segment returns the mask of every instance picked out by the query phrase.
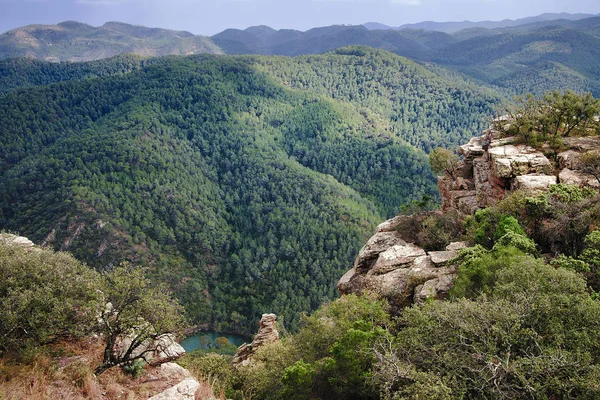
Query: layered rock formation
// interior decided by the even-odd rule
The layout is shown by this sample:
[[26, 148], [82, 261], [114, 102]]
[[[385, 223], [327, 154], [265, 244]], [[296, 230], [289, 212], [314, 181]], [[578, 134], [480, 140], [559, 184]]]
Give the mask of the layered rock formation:
[[279, 333], [275, 327], [277, 316], [274, 314], [263, 314], [261, 318], [259, 330], [250, 345], [245, 343], [239, 347], [237, 352], [232, 361], [232, 366], [236, 368], [241, 365], [246, 366], [249, 364], [252, 356], [259, 348], [265, 345], [279, 340]]
[[[498, 131], [490, 128], [480, 137], [475, 137], [457, 150], [463, 157], [458, 169], [460, 173], [454, 178], [447, 176], [437, 178], [442, 200], [442, 210], [446, 212], [454, 210], [464, 215], [472, 215], [479, 209], [494, 205], [510, 192], [518, 189], [532, 191], [547, 189], [551, 184], [562, 183], [600, 187], [598, 179], [582, 171], [581, 155], [591, 152], [600, 152], [600, 137], [563, 138], [563, 144], [558, 151], [546, 145], [540, 150], [518, 142], [514, 137], [501, 138]], [[460, 248], [466, 247], [465, 243], [453, 243], [443, 251], [426, 252], [412, 243], [408, 235], [402, 229], [402, 225], [406, 226], [406, 217], [398, 216], [379, 225], [376, 233], [361, 250], [352, 268], [338, 281], [338, 289], [341, 295], [352, 293], [371, 293], [388, 300], [394, 312], [410, 304], [421, 302], [428, 298], [444, 298], [452, 286], [452, 281], [456, 274], [456, 266], [449, 263]], [[549, 159], [546, 154], [552, 155]]]
[[342, 295], [353, 293], [373, 293], [388, 300], [394, 311], [415, 302], [421, 302], [430, 297], [438, 299], [446, 296], [451, 286], [452, 280], [456, 273], [456, 266], [448, 263], [457, 256], [457, 251], [467, 245], [459, 242], [448, 245], [445, 251], [438, 251], [426, 252], [421, 248], [403, 239], [401, 233], [397, 230], [402, 223], [402, 217], [396, 217], [379, 225], [376, 233], [361, 250], [352, 269], [347, 272], [338, 282], [338, 289]]
[[583, 154], [600, 149], [600, 137], [572, 137], [562, 139], [563, 145], [561, 150], [554, 155], [553, 159], [549, 159], [544, 153], [551, 154], [555, 152], [546, 145], [540, 151], [524, 144], [518, 144], [513, 137], [501, 138], [498, 132], [491, 128], [484, 132], [484, 136], [472, 138], [467, 144], [459, 147], [458, 152], [463, 156], [462, 167], [462, 176], [454, 180], [447, 177], [438, 177], [438, 184], [442, 197], [442, 209], [445, 211], [453, 209], [468, 215], [473, 214], [478, 209], [493, 205], [511, 191], [522, 189], [534, 191], [546, 189], [552, 184], [562, 183], [569, 184], [586, 185], [596, 187], [600, 186], [594, 177], [581, 171], [579, 160]]

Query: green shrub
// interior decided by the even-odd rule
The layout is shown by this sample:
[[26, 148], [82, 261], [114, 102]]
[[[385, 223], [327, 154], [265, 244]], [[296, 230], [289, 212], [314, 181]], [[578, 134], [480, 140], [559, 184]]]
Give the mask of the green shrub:
[[[386, 381], [393, 384], [386, 392], [407, 394], [396, 398], [459, 398], [463, 399], [540, 398], [571, 398], [596, 399], [600, 397], [600, 389], [597, 384], [598, 366], [600, 362], [600, 303], [591, 298], [581, 277], [572, 271], [557, 269], [532, 256], [512, 256], [510, 261], [496, 271], [496, 280], [485, 295], [448, 302], [434, 302], [406, 309], [399, 322], [401, 329], [396, 339], [379, 350], [382, 354], [376, 367], [386, 372]], [[434, 387], [448, 389], [443, 396], [435, 397], [417, 390], [424, 382], [416, 377], [416, 371], [425, 375], [425, 379], [430, 379]], [[424, 393], [418, 397], [414, 393]]]
[[294, 364], [286, 368], [284, 371], [282, 379], [283, 386], [282, 397], [286, 399], [295, 400], [310, 399], [313, 385], [313, 380], [316, 372], [314, 366], [305, 362], [301, 359]]
[[61, 337], [84, 335], [94, 329], [96, 314], [100, 303], [99, 294], [99, 278], [97, 273], [75, 259], [70, 254], [38, 249], [26, 249], [0, 241], [0, 317], [0, 352], [20, 350], [27, 346], [39, 346]]
[[517, 247], [499, 245], [488, 251], [479, 245], [461, 252], [458, 259], [459, 264], [458, 271], [458, 276], [455, 278], [454, 285], [450, 291], [450, 298], [474, 298], [483, 293], [490, 293], [496, 282], [498, 271], [513, 263], [517, 262], [527, 256]]
[[515, 217], [508, 215], [503, 215], [500, 219], [494, 235], [494, 239], [497, 240], [504, 236], [506, 233], [510, 232], [521, 235], [526, 236], [525, 232]]
[[474, 215], [467, 218], [464, 223], [466, 230], [467, 240], [474, 244], [478, 244], [490, 249], [494, 242], [494, 238], [497, 228], [499, 222], [503, 215], [495, 207], [490, 207], [477, 211]]
[[136, 379], [138, 379], [142, 374], [146, 365], [146, 362], [142, 359], [136, 359], [132, 361], [128, 363], [127, 363], [123, 366], [123, 370], [126, 374], [130, 375]]

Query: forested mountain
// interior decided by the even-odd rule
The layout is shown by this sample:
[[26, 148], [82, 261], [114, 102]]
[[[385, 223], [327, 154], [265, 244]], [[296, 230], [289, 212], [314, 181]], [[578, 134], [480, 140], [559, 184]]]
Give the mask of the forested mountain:
[[67, 21], [56, 25], [31, 25], [6, 32], [0, 35], [0, 58], [17, 57], [27, 57], [51, 61], [82, 61], [95, 60], [114, 56], [122, 53], [129, 52], [145, 56], [159, 56], [172, 54], [183, 55], [205, 53], [223, 53], [208, 37], [194, 35], [188, 32], [136, 26], [118, 22], [108, 22], [100, 27], [93, 27], [89, 25], [73, 21]]
[[303, 32], [291, 30], [259, 30], [255, 26], [245, 30], [229, 29], [210, 38], [228, 54], [262, 54], [294, 56], [298, 55], [323, 53], [348, 45], [363, 45], [387, 50], [407, 57], [420, 59], [426, 57], [428, 48], [414, 38], [395, 31], [371, 31], [363, 26], [348, 26], [336, 25], [326, 27], [316, 28]]
[[575, 14], [565, 13], [545, 13], [540, 15], [513, 20], [507, 19], [499, 21], [479, 21], [475, 22], [471, 21], [435, 22], [431, 21], [427, 21], [411, 24], [405, 24], [398, 27], [392, 27], [381, 24], [373, 23], [368, 23], [364, 25], [370, 29], [394, 29], [399, 30], [408, 28], [430, 30], [449, 33], [453, 33], [465, 29], [481, 28], [492, 29], [504, 28], [536, 23], [559, 20], [572, 21], [593, 17], [593, 14], [579, 13]]
[[[112, 22], [97, 28], [74, 22], [66, 22], [53, 26], [29, 26], [0, 34], [0, 58], [19, 56], [57, 61], [64, 60], [87, 60], [103, 58], [131, 51], [142, 56], [207, 53], [278, 55], [293, 56], [324, 53], [349, 45], [363, 45], [386, 50], [419, 62], [438, 73], [441, 66], [457, 72], [466, 79], [501, 90], [508, 97], [521, 93], [530, 92], [539, 95], [549, 90], [561, 90], [590, 91], [596, 95], [600, 95], [600, 72], [597, 67], [600, 63], [600, 17], [581, 14], [544, 14], [539, 16], [519, 20], [476, 24], [461, 30], [451, 29], [452, 34], [431, 29], [437, 28], [418, 24], [400, 29], [381, 29], [371, 30], [364, 26], [350, 26], [338, 25], [311, 29], [304, 32], [287, 29], [276, 30], [266, 26], [254, 26], [244, 30], [228, 29], [209, 38], [182, 32], [148, 28]], [[32, 83], [49, 83], [33, 63], [27, 71], [31, 78], [21, 77], [8, 67], [7, 73], [12, 74], [13, 86], [28, 78]], [[88, 68], [77, 65], [70, 69]]]
[[517, 93], [532, 92], [537, 95], [549, 90], [563, 90], [590, 91], [596, 95], [600, 94], [600, 39], [577, 30], [559, 26], [549, 26], [521, 33], [503, 33], [498, 35], [474, 37], [451, 45], [437, 51], [431, 61], [459, 71], [483, 82], [498, 86]]
[[[311, 310], [335, 294], [335, 284], [377, 222], [398, 212], [400, 205], [426, 195], [436, 197], [437, 188], [423, 152], [409, 145], [409, 141], [425, 149], [438, 143], [450, 144], [476, 134], [500, 98], [469, 85], [450, 82], [409, 61], [385, 52], [356, 47], [324, 55], [298, 58], [200, 56], [159, 58], [149, 62], [130, 56], [82, 64], [58, 64], [21, 60], [5, 60], [0, 69], [13, 69], [16, 73], [2, 75], [0, 103], [0, 200], [0, 226], [57, 249], [68, 249], [78, 258], [100, 269], [124, 260], [151, 266], [155, 279], [167, 281], [175, 289], [194, 321], [240, 332], [252, 332], [257, 316], [266, 311], [277, 312], [293, 328], [299, 311]], [[44, 71], [44, 78], [36, 81], [33, 71]], [[16, 80], [20, 68], [32, 72]]]
[[232, 54], [266, 54], [295, 55], [320, 53], [351, 44], [360, 44], [387, 50], [423, 63], [434, 63], [454, 70], [482, 84], [502, 89], [509, 96], [519, 93], [532, 92], [537, 95], [553, 89], [564, 90], [589, 91], [600, 95], [600, 55], [599, 48], [600, 16], [575, 21], [563, 20], [526, 24], [514, 28], [494, 29], [474, 28], [463, 30], [452, 35], [431, 30], [415, 29], [389, 30], [369, 30], [362, 26], [336, 26], [313, 29], [306, 32], [290, 31], [276, 31], [266, 27], [249, 28], [243, 31], [230, 29], [211, 38], [226, 52]]
[[125, 53], [114, 57], [92, 62], [64, 63], [58, 68], [51, 63], [30, 58], [12, 58], [0, 61], [0, 94], [4, 94], [13, 90], [34, 86], [45, 85], [62, 81], [66, 81], [124, 74], [140, 68], [145, 65], [149, 65], [155, 62], [156, 58], [147, 58], [129, 53]]

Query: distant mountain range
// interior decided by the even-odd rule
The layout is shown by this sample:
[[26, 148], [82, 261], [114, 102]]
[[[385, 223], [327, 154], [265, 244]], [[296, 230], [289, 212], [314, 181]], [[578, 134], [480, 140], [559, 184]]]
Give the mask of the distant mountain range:
[[5, 58], [22, 56], [50, 61], [87, 61], [101, 59], [128, 52], [146, 56], [158, 56], [175, 54], [184, 55], [203, 53], [223, 53], [209, 38], [182, 31], [176, 31], [138, 26], [117, 22], [108, 22], [102, 26], [96, 27], [73, 21], [67, 21], [54, 25], [32, 25], [12, 30], [0, 35], [0, 58]]
[[364, 26], [371, 30], [399, 30], [408, 28], [440, 31], [448, 33], [453, 33], [464, 29], [479, 28], [494, 29], [511, 27], [533, 23], [557, 20], [570, 20], [572, 21], [587, 18], [594, 17], [594, 14], [579, 13], [575, 14], [565, 13], [546, 13], [533, 17], [529, 17], [513, 20], [507, 19], [499, 21], [480, 21], [476, 22], [470, 21], [439, 22], [427, 21], [411, 24], [405, 24], [398, 27], [393, 27], [376, 22], [365, 23]]
[[187, 32], [135, 26], [111, 21], [98, 28], [75, 22], [66, 22], [50, 26], [34, 25], [16, 29], [0, 35], [0, 58], [25, 57], [54, 61], [79, 61], [100, 59], [127, 52], [143, 56], [184, 55], [203, 53], [218, 54], [249, 54], [293, 56], [325, 53], [348, 45], [363, 45], [385, 50], [417, 61], [436, 73], [447, 74], [459, 73], [469, 80], [503, 90], [508, 95], [525, 92], [542, 93], [548, 90], [563, 90], [590, 91], [600, 97], [600, 17], [589, 14], [543, 14], [538, 16], [515, 20], [476, 22], [421, 23], [392, 28], [376, 23], [354, 26], [337, 25], [301, 31], [286, 29], [276, 30], [267, 26], [255, 26], [244, 29], [228, 29], [211, 37], [197, 36]]
[[407, 28], [399, 30], [370, 30], [364, 26], [334, 26], [317, 28], [304, 32], [288, 30], [275, 30], [266, 26], [252, 27], [245, 30], [229, 29], [210, 38], [227, 54], [256, 54], [293, 56], [330, 51], [343, 46], [357, 44], [383, 49], [416, 60], [437, 71], [440, 66], [454, 70], [480, 83], [503, 89], [510, 95], [526, 92], [540, 94], [548, 90], [563, 90], [590, 91], [600, 96], [600, 17], [596, 16], [582, 19], [570, 19], [548, 20], [549, 15], [520, 20], [527, 24], [491, 29], [480, 27], [471, 27], [451, 34], [434, 30]]

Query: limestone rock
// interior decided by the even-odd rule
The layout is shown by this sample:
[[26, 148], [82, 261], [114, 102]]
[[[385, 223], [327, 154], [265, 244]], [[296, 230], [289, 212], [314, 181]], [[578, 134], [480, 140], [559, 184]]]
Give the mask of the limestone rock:
[[462, 155], [465, 160], [471, 160], [475, 158], [480, 157], [484, 154], [483, 143], [483, 137], [473, 137], [467, 144], [463, 145], [458, 148], [458, 153]]
[[[451, 265], [447, 265], [448, 261], [456, 256], [456, 251], [432, 252], [428, 254], [421, 248], [411, 243], [403, 243], [389, 246], [387, 250], [378, 252], [374, 261], [368, 269], [364, 268], [360, 269], [354, 268], [347, 272], [338, 283], [338, 290], [342, 295], [352, 293], [371, 293], [388, 300], [394, 312], [413, 303], [415, 288], [437, 278], [439, 282], [446, 282], [451, 279], [441, 278], [447, 275], [454, 276], [456, 267]], [[447, 291], [435, 289], [434, 295], [439, 297], [444, 296]]]
[[451, 251], [433, 251], [428, 253], [434, 265], [439, 266], [445, 265], [449, 261], [457, 257], [458, 253], [455, 251], [449, 250]]
[[12, 234], [4, 233], [0, 233], [0, 241], [5, 242], [3, 243], [22, 247], [27, 248], [31, 248], [35, 245], [32, 241], [25, 237]]
[[568, 168], [564, 168], [559, 174], [558, 178], [560, 183], [581, 186], [600, 187], [600, 185], [595, 177], [578, 171], [572, 170]]
[[274, 314], [263, 314], [261, 318], [259, 330], [251, 344], [244, 343], [239, 347], [237, 352], [232, 361], [232, 366], [236, 368], [240, 366], [240, 365], [245, 366], [249, 365], [252, 355], [261, 347], [265, 345], [279, 340], [279, 334], [275, 327], [277, 316]]
[[[174, 360], [184, 355], [185, 351], [181, 345], [176, 340], [175, 335], [171, 334], [164, 334], [152, 340], [149, 339], [145, 341], [131, 353], [131, 357], [135, 357], [145, 353], [143, 357], [145, 361], [151, 364], [156, 365]], [[126, 337], [117, 339], [117, 342], [113, 350], [117, 357], [121, 357], [128, 350], [132, 343], [134, 335], [131, 335]]]
[[399, 233], [394, 231], [395, 232], [377, 232], [374, 236], [370, 238], [366, 245], [361, 249], [353, 267], [358, 271], [365, 271], [369, 269], [377, 259], [380, 253], [385, 251], [395, 245], [406, 245], [406, 242], [401, 237]]
[[438, 299], [442, 299], [446, 297], [451, 289], [454, 275], [452, 274], [448, 274], [426, 281], [423, 285], [419, 285], [415, 290], [414, 295], [414, 302], [418, 304], [424, 302], [428, 298]]
[[155, 349], [152, 355], [152, 362], [159, 364], [168, 361], [174, 360], [184, 355], [186, 350], [176, 341], [175, 335], [171, 334], [166, 334], [161, 336], [160, 336], [155, 340], [153, 345]]
[[593, 150], [598, 150], [600, 147], [600, 137], [596, 136], [589, 136], [587, 137], [567, 137], [563, 138], [563, 143], [572, 150], [582, 153]]
[[183, 379], [191, 376], [190, 372], [186, 369], [175, 363], [171, 362], [167, 362], [160, 365], [161, 376], [162, 375], [171, 379]]
[[467, 243], [468, 242], [461, 241], [459, 242], [452, 242], [448, 245], [446, 246], [445, 250], [448, 251], [458, 251], [463, 249], [469, 247]]
[[396, 230], [401, 223], [405, 221], [407, 217], [402, 215], [399, 215], [380, 224], [379, 224], [377, 228], [377, 232], [392, 232]]
[[426, 255], [425, 251], [419, 247], [413, 244], [407, 244], [403, 245], [396, 245], [381, 253], [371, 269], [367, 274], [375, 274], [377, 275], [387, 273], [395, 269], [400, 268], [414, 261], [418, 257]]
[[559, 163], [559, 167], [563, 169], [568, 168], [572, 169], [575, 168], [578, 162], [580, 153], [572, 149], [560, 152], [557, 156]]
[[552, 170], [552, 165], [548, 159], [540, 152], [528, 146], [522, 145], [505, 145], [492, 148], [488, 151], [492, 164], [492, 169], [497, 177], [502, 178], [510, 178], [521, 175], [536, 173], [541, 174]]
[[176, 385], [156, 395], [149, 398], [149, 400], [194, 400], [196, 391], [200, 388], [200, 384], [195, 378], [189, 377], [183, 380]]
[[515, 177], [514, 187], [515, 189], [532, 190], [543, 190], [547, 189], [551, 185], [557, 183], [557, 177], [553, 175], [549, 175], [528, 174]]

